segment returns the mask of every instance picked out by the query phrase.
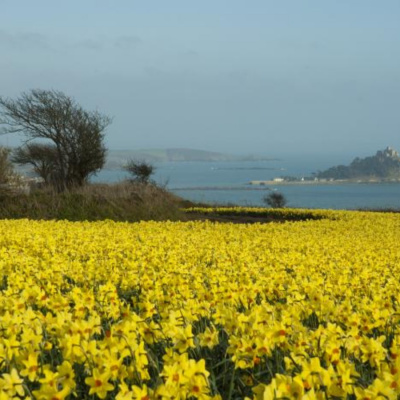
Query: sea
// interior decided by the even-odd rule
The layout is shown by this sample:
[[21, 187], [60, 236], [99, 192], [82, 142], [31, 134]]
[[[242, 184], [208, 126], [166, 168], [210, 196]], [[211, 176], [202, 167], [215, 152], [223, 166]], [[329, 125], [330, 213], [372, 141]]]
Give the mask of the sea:
[[[287, 207], [300, 208], [327, 209], [400, 209], [400, 183], [359, 183], [275, 185], [259, 186], [249, 185], [250, 181], [263, 180], [270, 180], [285, 176], [305, 177], [336, 164], [334, 159], [330, 160], [325, 157], [290, 157], [262, 161], [224, 162], [163, 162], [154, 164], [156, 171], [153, 178], [160, 185], [164, 186], [170, 191], [185, 199], [215, 205], [265, 206], [264, 197], [275, 191], [282, 193], [287, 198]], [[114, 169], [104, 169], [92, 178], [92, 182], [101, 182], [112, 183], [122, 181], [129, 177], [125, 171]]]

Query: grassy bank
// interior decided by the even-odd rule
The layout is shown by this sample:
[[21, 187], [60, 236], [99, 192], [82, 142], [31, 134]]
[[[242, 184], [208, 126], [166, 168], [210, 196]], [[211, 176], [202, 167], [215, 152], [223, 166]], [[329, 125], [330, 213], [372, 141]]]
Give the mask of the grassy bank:
[[116, 184], [91, 184], [75, 190], [62, 193], [58, 193], [49, 189], [40, 189], [32, 190], [30, 194], [0, 193], [0, 219], [11, 219], [22, 218], [50, 220], [54, 219], [76, 221], [85, 220], [92, 221], [109, 219], [116, 221], [127, 221], [131, 222], [143, 220], [182, 220], [186, 215], [180, 210], [186, 204], [181, 199], [162, 188], [152, 185], [136, 184], [123, 182]]

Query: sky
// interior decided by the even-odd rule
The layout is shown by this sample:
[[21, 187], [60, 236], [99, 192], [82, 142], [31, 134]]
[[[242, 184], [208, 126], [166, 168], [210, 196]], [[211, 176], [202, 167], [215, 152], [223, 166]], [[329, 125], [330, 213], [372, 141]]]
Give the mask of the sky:
[[[369, 155], [388, 146], [400, 149], [400, 0], [196, 0], [68, 0], [0, 0], [0, 96], [14, 98], [31, 89], [57, 89], [73, 97], [87, 110], [98, 110], [114, 118], [106, 133], [107, 146], [111, 149], [190, 148], [239, 154], [250, 153], [271, 155], [288, 154], [340, 154]], [[0, 144], [17, 145], [22, 138], [8, 135], [0, 137]]]

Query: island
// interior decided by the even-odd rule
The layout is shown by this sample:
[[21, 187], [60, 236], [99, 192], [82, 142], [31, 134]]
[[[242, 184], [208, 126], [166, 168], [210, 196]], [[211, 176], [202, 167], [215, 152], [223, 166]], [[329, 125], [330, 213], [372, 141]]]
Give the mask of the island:
[[317, 179], [351, 180], [357, 179], [360, 180], [396, 180], [400, 179], [400, 160], [399, 153], [390, 147], [388, 147], [384, 150], [378, 151], [375, 155], [364, 158], [355, 158], [349, 166], [340, 165], [332, 167], [324, 171], [316, 173], [315, 175]]
[[287, 176], [277, 177], [272, 180], [266, 181], [254, 181], [248, 182], [252, 185], [256, 185], [297, 184], [316, 184], [349, 183], [369, 183], [400, 182], [400, 157], [398, 152], [390, 147], [385, 148], [387, 149], [377, 151], [376, 155], [363, 158], [356, 157], [348, 166], [340, 165], [331, 167], [324, 171], [319, 171], [314, 173], [310, 176], [298, 178], [300, 177]]

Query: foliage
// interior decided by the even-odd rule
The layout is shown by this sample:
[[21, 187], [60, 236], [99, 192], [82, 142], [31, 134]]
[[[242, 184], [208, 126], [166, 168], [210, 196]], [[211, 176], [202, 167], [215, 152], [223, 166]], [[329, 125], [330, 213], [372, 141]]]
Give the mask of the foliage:
[[202, 399], [206, 400], [261, 399], [399, 399], [400, 366], [399, 265], [400, 214], [384, 213], [315, 211], [326, 219], [282, 224], [230, 225], [204, 222], [127, 224], [108, 221], [90, 222], [0, 220], [0, 272], [1, 334], [0, 395], [4, 398], [69, 399]]
[[284, 208], [287, 203], [287, 201], [285, 197], [282, 193], [278, 192], [273, 192], [263, 198], [263, 200], [266, 204], [273, 208]]
[[29, 164], [33, 166], [33, 171], [40, 177], [41, 177], [46, 184], [56, 184], [58, 176], [57, 174], [58, 168], [56, 167], [58, 158], [56, 146], [37, 143], [30, 143], [16, 149], [15, 149], [12, 155], [12, 160], [15, 164], [25, 165]]
[[132, 159], [127, 162], [128, 163], [124, 166], [124, 170], [128, 172], [131, 176], [131, 180], [134, 182], [138, 182], [144, 184], [148, 184], [150, 181], [150, 177], [155, 173], [155, 166], [150, 163], [146, 161], [139, 161]]
[[[77, 186], [82, 186], [90, 176], [102, 168], [105, 162], [106, 150], [104, 144], [104, 131], [111, 122], [110, 118], [95, 111], [91, 112], [85, 110], [72, 98], [59, 91], [34, 90], [23, 94], [15, 100], [0, 97], [0, 107], [2, 111], [0, 115], [0, 124], [4, 124], [3, 133], [13, 133], [20, 132], [24, 134], [28, 142], [38, 139], [46, 141], [46, 147], [37, 146], [33, 148], [28, 146], [22, 149], [19, 159], [33, 165], [36, 170], [43, 173], [43, 162], [47, 165], [52, 162], [54, 181], [60, 190]], [[55, 153], [56, 159], [52, 160]], [[25, 158], [31, 156], [30, 160]]]

